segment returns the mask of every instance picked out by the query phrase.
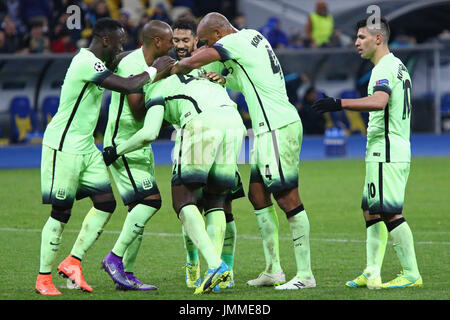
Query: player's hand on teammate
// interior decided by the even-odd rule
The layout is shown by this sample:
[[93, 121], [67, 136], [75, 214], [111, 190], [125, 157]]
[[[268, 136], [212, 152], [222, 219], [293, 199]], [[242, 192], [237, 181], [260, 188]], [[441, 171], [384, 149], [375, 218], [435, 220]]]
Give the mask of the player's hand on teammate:
[[117, 155], [116, 147], [110, 146], [109, 146], [105, 148], [104, 147], [103, 158], [106, 165], [107, 166], [111, 165], [114, 161], [116, 161], [119, 156], [120, 155]]
[[324, 98], [319, 99], [315, 101], [311, 107], [314, 110], [319, 113], [331, 112], [340, 111], [342, 110], [341, 99], [333, 98], [328, 96], [324, 94]]
[[158, 58], [153, 62], [152, 67], [156, 68], [158, 73], [162, 71], [170, 70], [173, 66], [175, 64], [176, 60], [167, 55]]
[[211, 81], [216, 82], [220, 84], [225, 84], [226, 80], [225, 77], [222, 76], [214, 72], [208, 72], [203, 75], [203, 76]]

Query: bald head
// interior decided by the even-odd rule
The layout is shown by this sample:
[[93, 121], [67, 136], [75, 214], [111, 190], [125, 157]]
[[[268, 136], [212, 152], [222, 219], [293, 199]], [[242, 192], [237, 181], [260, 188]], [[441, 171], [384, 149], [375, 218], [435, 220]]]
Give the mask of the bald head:
[[156, 38], [164, 39], [172, 36], [172, 30], [170, 26], [166, 23], [162, 21], [158, 20], [152, 20], [144, 25], [142, 32], [143, 41], [144, 45], [148, 45], [153, 42], [153, 39]]
[[206, 42], [206, 45], [210, 46], [223, 37], [229, 34], [238, 31], [231, 24], [227, 18], [221, 14], [216, 12], [211, 12], [206, 15], [199, 23], [197, 29], [197, 33], [200, 40]]

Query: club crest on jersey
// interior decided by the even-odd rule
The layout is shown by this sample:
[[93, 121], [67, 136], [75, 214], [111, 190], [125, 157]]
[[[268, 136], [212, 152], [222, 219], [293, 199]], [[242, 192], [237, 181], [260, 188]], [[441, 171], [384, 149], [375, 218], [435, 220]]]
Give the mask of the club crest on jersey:
[[148, 190], [152, 188], [153, 185], [151, 181], [149, 180], [151, 179], [146, 178], [144, 180], [143, 178], [142, 185], [144, 190]]
[[94, 65], [94, 69], [98, 72], [102, 72], [106, 70], [106, 68], [104, 64], [100, 62], [96, 62]]
[[65, 200], [66, 198], [66, 193], [65, 189], [61, 188], [59, 188], [56, 193], [56, 195], [55, 195], [57, 199], [61, 200]]

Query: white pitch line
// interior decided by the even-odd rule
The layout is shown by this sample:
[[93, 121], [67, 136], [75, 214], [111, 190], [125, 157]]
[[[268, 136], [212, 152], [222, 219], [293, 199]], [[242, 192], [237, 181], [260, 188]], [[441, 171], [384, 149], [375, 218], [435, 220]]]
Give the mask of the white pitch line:
[[[310, 238], [310, 241], [336, 242], [345, 243], [365, 243], [365, 240], [347, 239], [323, 238]], [[181, 233], [162, 233], [148, 232], [144, 232], [144, 235], [152, 236], [165, 237], [182, 237]], [[30, 232], [39, 233], [43, 230], [37, 229], [31, 229], [9, 228], [0, 228], [0, 231], [13, 232]], [[450, 242], [444, 241], [416, 241], [415, 244], [422, 245], [450, 245]], [[249, 235], [240, 235], [238, 234], [237, 238], [247, 239], [254, 240], [261, 240], [261, 236]], [[120, 231], [112, 230], [106, 230], [102, 233], [109, 234], [120, 234]], [[279, 240], [292, 241], [292, 238], [288, 237], [279, 237]], [[64, 230], [65, 232], [74, 233], [78, 233], [80, 230], [75, 230], [67, 229], [69, 230]]]

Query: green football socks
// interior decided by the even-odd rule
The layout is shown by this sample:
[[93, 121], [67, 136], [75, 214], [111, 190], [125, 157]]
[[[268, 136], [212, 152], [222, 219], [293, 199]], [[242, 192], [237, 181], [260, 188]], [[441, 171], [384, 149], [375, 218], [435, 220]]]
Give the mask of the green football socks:
[[293, 239], [294, 248], [294, 252], [297, 268], [297, 277], [304, 279], [312, 279], [313, 275], [311, 270], [310, 249], [310, 240], [309, 242], [310, 227], [309, 220], [305, 210], [302, 211], [288, 218], [290, 228]]
[[366, 269], [364, 270], [364, 274], [367, 279], [374, 279], [380, 276], [383, 261], [386, 249], [386, 246], [388, 238], [388, 234], [386, 226], [382, 219], [378, 219], [374, 220], [368, 221], [366, 223], [367, 228], [366, 229]]
[[198, 209], [196, 205], [186, 205], [180, 210], [179, 217], [181, 222], [185, 230], [189, 237], [202, 254], [206, 261], [208, 265], [208, 269], [216, 268], [220, 266], [221, 262], [220, 256], [217, 253], [213, 244], [210, 239], [205, 227], [205, 223], [201, 214]]
[[124, 271], [128, 273], [129, 272], [134, 272], [134, 265], [142, 242], [143, 236], [144, 235], [138, 235], [132, 242], [128, 247], [125, 252], [123, 258]]
[[41, 237], [40, 262], [40, 266], [39, 273], [51, 273], [53, 264], [56, 258], [61, 241], [62, 237], [62, 233], [64, 229], [65, 224], [51, 217], [47, 221], [42, 230]]
[[393, 240], [393, 246], [399, 260], [403, 269], [403, 276], [410, 281], [416, 281], [420, 276], [416, 259], [413, 236], [409, 226], [403, 217], [399, 219], [388, 224], [388, 229]]
[[94, 207], [92, 207], [84, 219], [79, 233], [71, 252], [72, 255], [80, 259], [82, 259], [87, 251], [99, 237], [103, 231], [104, 226], [106, 225], [111, 215], [111, 213], [99, 210]]
[[275, 273], [281, 270], [280, 260], [279, 253], [279, 247], [278, 230], [279, 224], [277, 215], [275, 209], [273, 205], [262, 209], [254, 210], [257, 220], [257, 221], [262, 238], [263, 247], [266, 264], [265, 272], [270, 273]]
[[237, 234], [235, 221], [233, 220], [227, 222], [226, 225], [225, 233], [221, 257], [222, 259], [227, 265], [230, 269], [231, 270], [233, 270], [234, 261], [234, 257], [236, 242], [236, 238]]
[[182, 233], [184, 242], [184, 246], [186, 253], [186, 262], [190, 264], [191, 265], [198, 265], [199, 262], [198, 257], [198, 250], [194, 243], [193, 242], [189, 237], [186, 232], [183, 226], [182, 227]]
[[[116, 255], [120, 257], [124, 257], [125, 252], [138, 236], [142, 236], [147, 221], [159, 210], [155, 208], [147, 205], [141, 204], [137, 204], [128, 214], [125, 220], [123, 227], [118, 239], [113, 247], [112, 252]], [[138, 255], [137, 254], [137, 250], [134, 254]], [[131, 260], [136, 259], [132, 257]], [[133, 252], [129, 252], [132, 254]]]
[[209, 209], [205, 214], [206, 226], [206, 230], [215, 248], [215, 249], [219, 256], [221, 255], [224, 240], [224, 236], [226, 227], [225, 213], [224, 213], [223, 209], [219, 208]]

